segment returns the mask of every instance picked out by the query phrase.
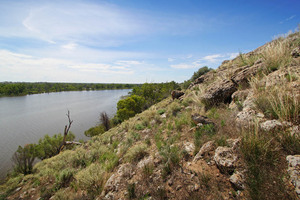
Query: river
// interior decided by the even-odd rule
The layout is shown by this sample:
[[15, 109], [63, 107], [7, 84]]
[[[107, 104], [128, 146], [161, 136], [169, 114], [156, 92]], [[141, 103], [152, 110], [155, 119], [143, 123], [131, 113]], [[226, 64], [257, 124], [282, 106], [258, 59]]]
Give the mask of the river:
[[111, 90], [89, 91], [76, 91], [68, 92], [48, 93], [31, 95], [16, 97], [0, 97], [0, 132], [1, 136], [0, 143], [0, 178], [5, 177], [6, 173], [12, 166], [11, 158], [13, 154], [17, 149], [19, 145], [23, 146], [29, 143], [35, 143], [46, 134], [53, 135], [57, 133], [63, 133], [64, 127], [68, 122], [66, 114], [69, 109], [71, 118], [73, 122], [70, 130], [76, 135], [76, 140], [82, 139], [87, 140], [88, 138], [84, 135], [84, 131], [99, 123], [99, 114], [105, 110], [110, 118], [116, 113], [116, 105], [121, 96], [127, 95], [130, 89], [126, 89], [122, 90]]

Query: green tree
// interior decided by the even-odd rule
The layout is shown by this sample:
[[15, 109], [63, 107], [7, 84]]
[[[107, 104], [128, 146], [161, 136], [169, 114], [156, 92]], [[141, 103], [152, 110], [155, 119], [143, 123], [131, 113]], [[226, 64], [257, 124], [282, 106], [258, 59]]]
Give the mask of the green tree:
[[36, 157], [36, 145], [34, 144], [28, 144], [23, 147], [19, 146], [17, 151], [14, 154], [12, 158], [13, 163], [14, 162], [15, 166], [14, 170], [25, 175], [32, 173], [33, 165], [33, 163]]
[[117, 117], [122, 121], [134, 116], [137, 113], [141, 112], [144, 104], [145, 103], [145, 99], [142, 97], [137, 95], [133, 95], [129, 97], [128, 97], [125, 99], [120, 100], [117, 104]]
[[[42, 160], [45, 159], [52, 157], [58, 154], [59, 150], [60, 147], [63, 140], [63, 136], [60, 132], [59, 134], [56, 134], [52, 137], [46, 134], [44, 137], [45, 138], [40, 139], [38, 144], [36, 148], [37, 150], [37, 157]], [[66, 138], [68, 140], [73, 140], [75, 139], [75, 135], [71, 132], [70, 131]], [[68, 146], [68, 148], [71, 148], [71, 146]]]

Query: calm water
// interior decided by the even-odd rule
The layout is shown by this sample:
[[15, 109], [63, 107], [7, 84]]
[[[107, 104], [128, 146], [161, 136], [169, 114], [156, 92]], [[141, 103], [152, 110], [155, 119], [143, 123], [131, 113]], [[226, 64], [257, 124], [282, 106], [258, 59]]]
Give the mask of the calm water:
[[46, 134], [53, 135], [57, 133], [63, 133], [64, 127], [68, 122], [66, 114], [68, 109], [70, 111], [70, 115], [73, 122], [70, 130], [76, 135], [76, 140], [83, 139], [87, 139], [84, 134], [84, 131], [95, 125], [99, 122], [99, 116], [101, 112], [106, 111], [110, 118], [112, 116], [116, 113], [116, 105], [121, 96], [127, 95], [130, 90], [126, 89], [127, 90], [113, 90], [91, 91], [84, 91], [66, 92], [30, 95], [19, 97], [4, 97], [0, 98], [0, 155], [0, 178], [3, 178], [6, 174], [7, 170], [11, 168], [12, 165], [11, 158], [13, 154], [17, 149], [20, 144], [22, 146], [29, 143], [35, 143]]

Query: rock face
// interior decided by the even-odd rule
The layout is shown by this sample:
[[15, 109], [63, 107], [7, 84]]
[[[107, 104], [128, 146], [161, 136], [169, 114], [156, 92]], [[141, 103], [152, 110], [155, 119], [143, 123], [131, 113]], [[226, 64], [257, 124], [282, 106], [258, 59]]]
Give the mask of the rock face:
[[233, 172], [235, 167], [236, 167], [236, 164], [238, 157], [232, 148], [227, 147], [223, 147], [219, 146], [215, 151], [214, 160], [216, 163], [221, 172], [225, 173], [229, 173], [229, 174]]
[[240, 190], [244, 190], [245, 188], [245, 179], [244, 175], [240, 172], [236, 171], [238, 172], [236, 172], [232, 175], [230, 176], [229, 180], [233, 185], [236, 189]]
[[117, 172], [117, 173], [111, 175], [111, 176], [107, 181], [104, 187], [104, 191], [106, 195], [109, 192], [118, 191], [121, 183], [123, 179], [130, 178], [133, 174], [133, 166], [130, 164], [129, 163], [121, 165]]
[[176, 90], [173, 90], [171, 93], [173, 101], [175, 99], [177, 99], [185, 94], [184, 93], [184, 92]]
[[290, 155], [286, 157], [286, 159], [288, 162], [288, 169], [287, 171], [290, 177], [290, 182], [294, 185], [296, 194], [297, 194], [300, 199], [300, 155], [293, 155], [295, 156]]
[[252, 66], [247, 65], [243, 67], [238, 69], [238, 72], [234, 73], [234, 74], [231, 78], [231, 79], [234, 83], [239, 84], [248, 83], [250, 77], [254, 76], [257, 72], [259, 68], [262, 68], [263, 64], [262, 60], [260, 59], [258, 60], [257, 60], [255, 64]]
[[229, 80], [221, 80], [223, 81], [216, 82], [212, 84], [202, 96], [202, 100], [208, 105], [213, 105], [221, 103], [230, 103], [231, 101], [231, 96], [237, 89], [237, 85], [233, 82]]
[[260, 124], [260, 128], [265, 131], [271, 131], [282, 128], [283, 125], [277, 120], [268, 120]]
[[210, 142], [206, 142], [201, 148], [194, 158], [193, 162], [195, 162], [200, 159], [206, 154], [211, 151], [212, 151], [216, 148], [214, 142], [215, 141], [208, 141]]

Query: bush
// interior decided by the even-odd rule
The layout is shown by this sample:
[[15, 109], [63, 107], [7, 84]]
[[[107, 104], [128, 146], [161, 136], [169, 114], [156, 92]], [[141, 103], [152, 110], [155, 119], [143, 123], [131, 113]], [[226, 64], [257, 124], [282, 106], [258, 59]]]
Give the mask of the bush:
[[97, 163], [93, 163], [88, 167], [78, 172], [75, 176], [75, 178], [77, 181], [78, 188], [80, 188], [87, 191], [88, 193], [92, 198], [100, 194], [101, 194], [102, 191], [105, 183], [108, 177], [108, 175], [102, 167]]
[[110, 121], [108, 116], [106, 112], [102, 112], [100, 115], [100, 121], [106, 132], [107, 131], [110, 129]]
[[[58, 154], [59, 150], [59, 148], [63, 140], [63, 136], [60, 132], [59, 134], [56, 134], [52, 137], [48, 136], [50, 135], [45, 135], [43, 139], [40, 139], [38, 144], [36, 148], [37, 148], [37, 157], [42, 160], [45, 159], [50, 158]], [[71, 141], [75, 139], [75, 135], [71, 132], [69, 132], [66, 138], [67, 141]], [[72, 145], [69, 145], [68, 148], [72, 148]]]
[[145, 144], [138, 144], [130, 148], [124, 156], [124, 160], [128, 162], [133, 162], [141, 160], [144, 156], [148, 154], [147, 151], [147, 145]]
[[25, 175], [32, 173], [33, 165], [33, 163], [35, 159], [37, 154], [36, 149], [36, 145], [34, 144], [28, 144], [23, 147], [19, 146], [17, 151], [14, 154], [12, 158], [12, 162], [13, 161], [15, 165], [14, 169], [19, 173], [21, 173]]
[[93, 127], [84, 132], [84, 134], [88, 137], [92, 137], [94, 136], [103, 134], [105, 131], [105, 129], [103, 125], [99, 125], [95, 127]]
[[67, 168], [67, 169], [62, 170], [59, 174], [59, 175], [56, 176], [56, 183], [55, 185], [56, 189], [59, 189], [63, 187], [68, 187], [70, 182], [73, 180], [74, 170], [71, 170]]

